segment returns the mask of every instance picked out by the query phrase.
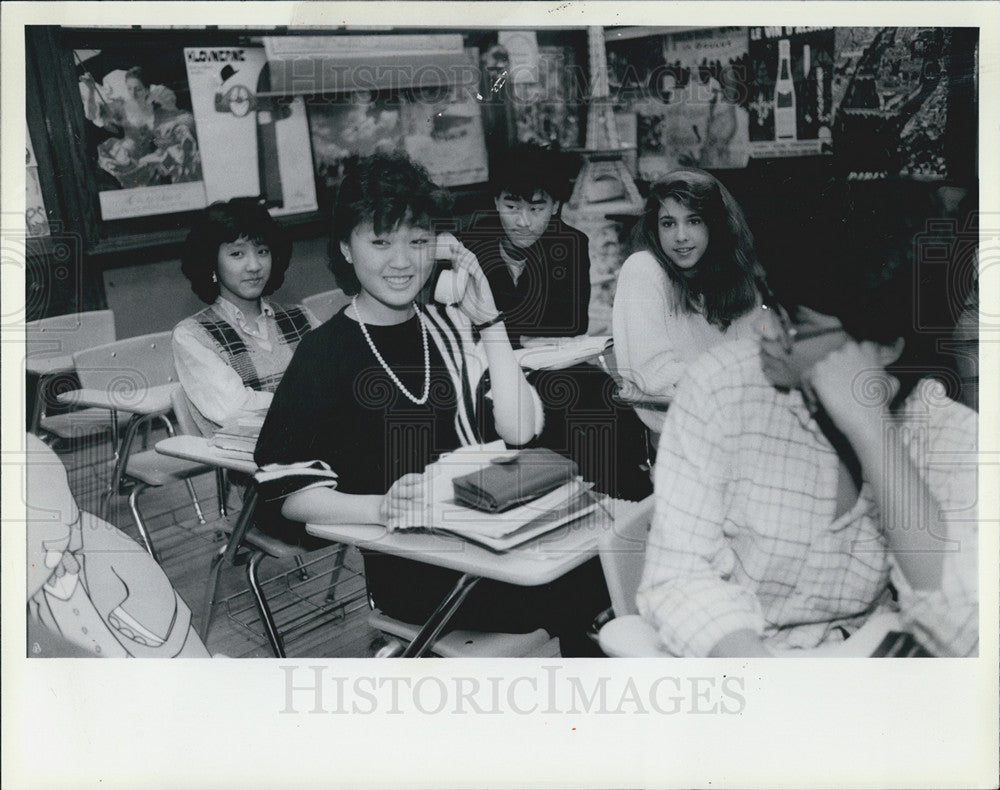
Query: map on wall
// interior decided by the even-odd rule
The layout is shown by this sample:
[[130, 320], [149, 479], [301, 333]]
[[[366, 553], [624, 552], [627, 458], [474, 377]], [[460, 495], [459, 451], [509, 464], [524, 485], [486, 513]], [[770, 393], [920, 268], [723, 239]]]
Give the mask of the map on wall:
[[948, 175], [944, 146], [948, 109], [948, 73], [952, 31], [945, 28], [837, 28], [835, 44], [835, 78], [833, 88], [833, 103], [836, 109], [835, 130], [836, 160], [847, 177], [868, 179], [900, 176], [927, 179], [941, 179]]

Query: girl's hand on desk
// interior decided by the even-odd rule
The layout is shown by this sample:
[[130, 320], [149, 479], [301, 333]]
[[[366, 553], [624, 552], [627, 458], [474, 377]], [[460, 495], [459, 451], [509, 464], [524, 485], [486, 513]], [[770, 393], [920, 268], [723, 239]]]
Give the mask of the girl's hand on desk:
[[424, 475], [411, 473], [399, 478], [390, 488], [383, 498], [380, 513], [385, 524], [391, 527], [410, 524], [418, 525], [423, 513], [425, 502], [425, 491], [426, 483]]

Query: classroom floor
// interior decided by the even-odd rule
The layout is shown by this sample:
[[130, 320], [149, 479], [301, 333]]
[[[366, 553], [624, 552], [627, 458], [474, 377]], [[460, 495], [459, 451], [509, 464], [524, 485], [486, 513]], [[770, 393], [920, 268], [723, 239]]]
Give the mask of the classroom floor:
[[[371, 657], [385, 643], [382, 635], [367, 625], [368, 607], [360, 554], [353, 548], [347, 550], [331, 604], [326, 602], [333, 570], [338, 567], [336, 547], [307, 555], [304, 561], [306, 578], [293, 562], [264, 559], [259, 570], [266, 594], [284, 639], [288, 657]], [[203, 610], [210, 564], [225, 540], [222, 532], [234, 523], [238, 513], [230, 513], [227, 520], [220, 517], [214, 474], [205, 474], [193, 480], [206, 523], [199, 523], [186, 487], [182, 483], [144, 491], [138, 503], [164, 570], [192, 612], [194, 626], [204, 639]], [[210, 652], [231, 657], [272, 657], [246, 579], [245, 566], [223, 566], [217, 599], [206, 643]], [[55, 449], [67, 468], [71, 488], [81, 509], [99, 513], [101, 494], [112, 472], [112, 451], [109, 439], [57, 444]], [[127, 495], [113, 498], [107, 519], [138, 541], [139, 537], [127, 505]], [[151, 432], [150, 446], [166, 434], [162, 430]]]

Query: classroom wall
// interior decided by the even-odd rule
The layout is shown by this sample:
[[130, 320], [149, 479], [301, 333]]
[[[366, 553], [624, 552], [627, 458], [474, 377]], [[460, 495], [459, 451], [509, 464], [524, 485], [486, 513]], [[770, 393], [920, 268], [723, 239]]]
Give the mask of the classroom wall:
[[[103, 274], [103, 281], [108, 307], [115, 312], [117, 336], [122, 339], [152, 332], [170, 330], [182, 319], [200, 310], [204, 305], [191, 291], [189, 283], [181, 272], [179, 259], [169, 259], [157, 262], [142, 262], [135, 265], [106, 270]], [[296, 303], [306, 296], [335, 288], [336, 284], [327, 266], [326, 238], [316, 238], [293, 242], [292, 261], [283, 285], [271, 299], [284, 304]]]

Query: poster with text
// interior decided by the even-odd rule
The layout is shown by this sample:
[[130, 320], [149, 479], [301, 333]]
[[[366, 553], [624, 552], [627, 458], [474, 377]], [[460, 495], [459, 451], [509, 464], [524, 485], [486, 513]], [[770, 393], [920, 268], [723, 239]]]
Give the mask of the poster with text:
[[102, 219], [111, 220], [191, 210], [206, 206], [200, 142], [192, 109], [182, 52], [175, 49], [127, 49], [75, 50], [73, 54], [82, 106], [87, 121], [85, 144], [87, 157], [94, 167]]
[[798, 27], [749, 27], [750, 78], [749, 91], [749, 135], [751, 155], [755, 158], [783, 157], [833, 153], [832, 134], [833, 106], [832, 96], [834, 39], [834, 28]]
[[747, 65], [747, 30], [743, 27], [701, 29], [626, 41], [613, 41], [608, 44], [609, 75], [613, 96], [630, 96], [636, 116], [636, 140], [638, 147], [638, 176], [645, 180], [655, 180], [680, 167], [737, 168], [746, 166], [748, 159], [748, 118], [745, 97]]
[[835, 40], [835, 73], [833, 89], [835, 156], [839, 169], [846, 178], [870, 180], [897, 176], [933, 180], [948, 177], [945, 141], [949, 94], [948, 72], [952, 32], [946, 28], [857, 28], [837, 28]]
[[317, 210], [317, 206], [307, 117], [303, 97], [272, 97], [260, 95], [269, 88], [262, 76], [266, 60], [264, 49], [249, 47], [223, 47], [219, 48], [185, 48], [184, 53], [194, 113], [201, 135], [205, 189], [209, 202], [258, 195], [266, 196], [271, 214], [278, 216]]

